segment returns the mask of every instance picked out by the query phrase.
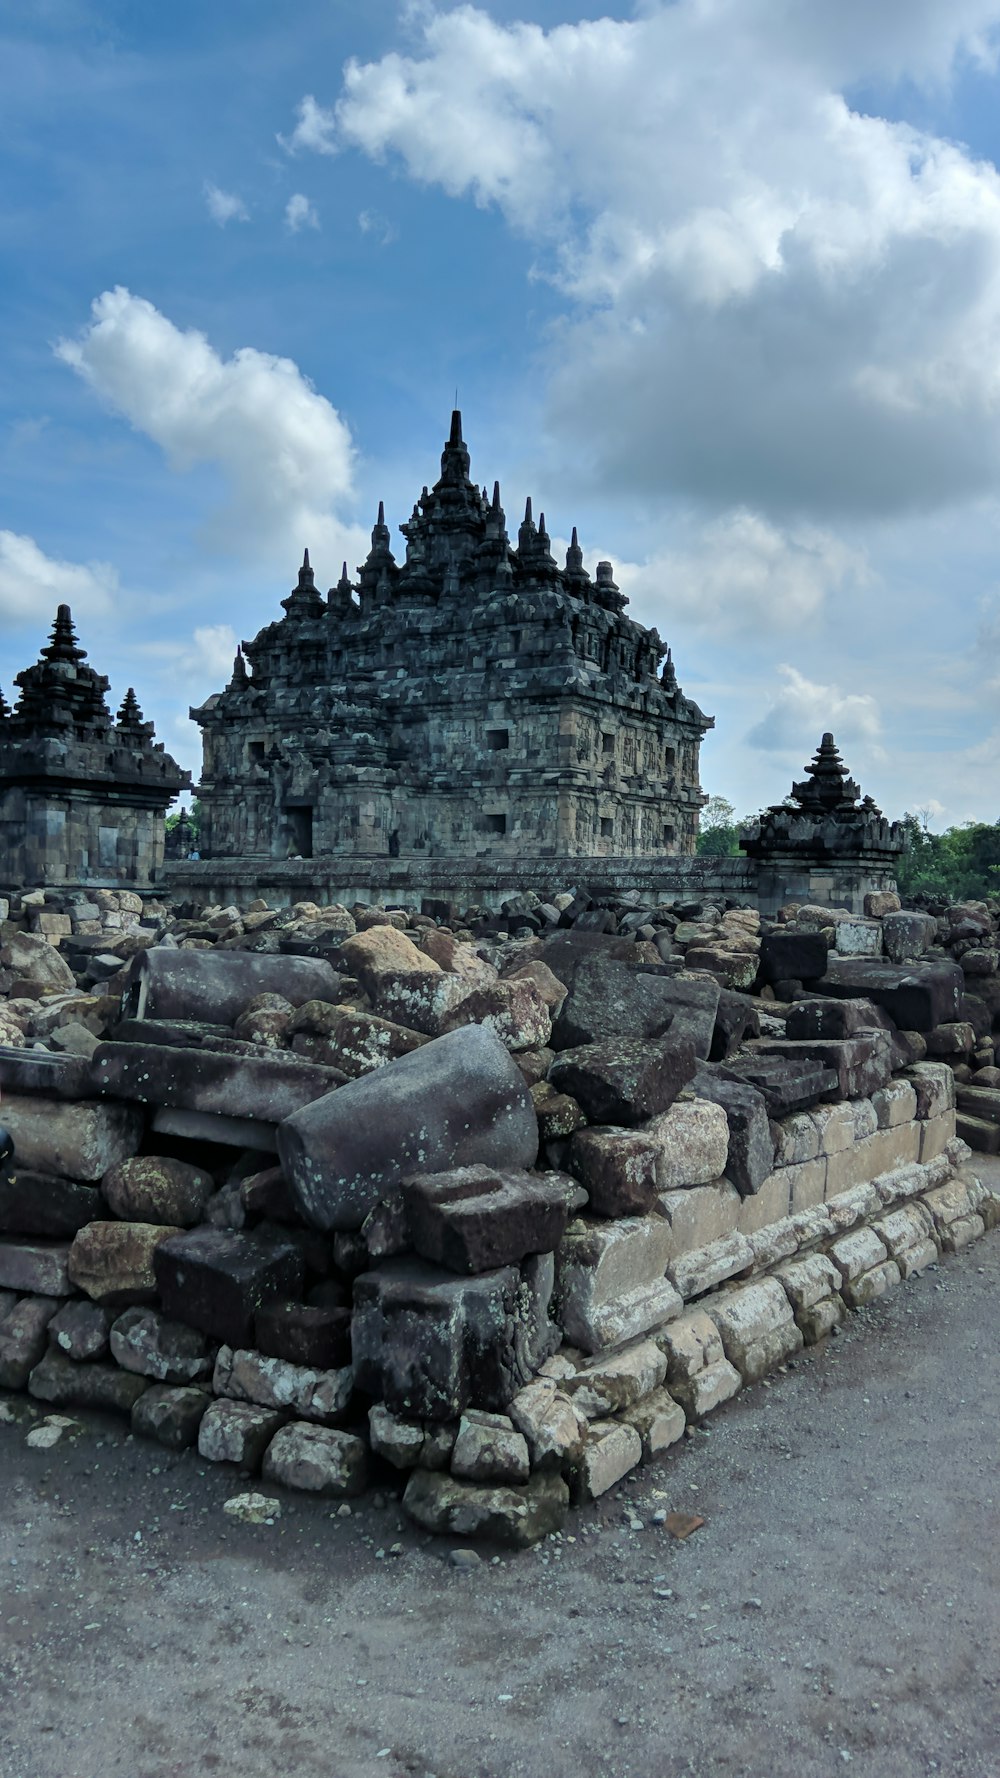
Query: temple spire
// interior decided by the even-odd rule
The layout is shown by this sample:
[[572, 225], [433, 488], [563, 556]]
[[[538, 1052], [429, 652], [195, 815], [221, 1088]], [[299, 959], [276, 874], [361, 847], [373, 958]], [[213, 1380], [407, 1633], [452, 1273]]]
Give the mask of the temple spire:
[[234, 691], [240, 691], [247, 688], [250, 684], [250, 680], [247, 670], [241, 646], [238, 646], [234, 660], [232, 676], [227, 689]]
[[80, 646], [77, 638], [69, 604], [60, 604], [53, 624], [49, 644], [40, 651], [42, 658], [53, 663], [59, 662], [76, 665], [87, 659], [87, 651]]
[[147, 726], [151, 729], [152, 725], [147, 725], [133, 687], [129, 687], [117, 714], [115, 725], [119, 730], [134, 733], [142, 733]]
[[315, 586], [315, 576], [311, 566], [308, 547], [304, 551], [302, 563], [298, 571], [297, 582], [289, 597], [282, 601], [283, 608], [290, 616], [307, 618], [319, 616], [324, 608], [322, 599]]

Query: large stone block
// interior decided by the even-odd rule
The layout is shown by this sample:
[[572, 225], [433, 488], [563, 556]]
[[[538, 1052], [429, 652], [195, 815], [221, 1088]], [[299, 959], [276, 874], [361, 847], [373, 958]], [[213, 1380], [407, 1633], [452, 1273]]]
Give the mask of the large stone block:
[[339, 1370], [351, 1365], [351, 1311], [343, 1307], [312, 1305], [284, 1299], [268, 1302], [255, 1314], [253, 1346], [264, 1355], [320, 1370]]
[[52, 1237], [71, 1236], [101, 1212], [100, 1195], [94, 1187], [57, 1176], [33, 1172], [16, 1166], [5, 1172], [0, 1169], [0, 1230], [9, 1233]]
[[250, 1347], [257, 1313], [268, 1302], [300, 1293], [303, 1281], [303, 1262], [298, 1248], [291, 1242], [243, 1232], [202, 1228], [174, 1235], [158, 1245], [154, 1255], [155, 1279], [165, 1314], [239, 1349]]
[[755, 1255], [746, 1236], [737, 1231], [700, 1249], [672, 1258], [668, 1270], [669, 1277], [685, 1301], [700, 1296], [718, 1284], [749, 1270], [754, 1264]]
[[825, 973], [828, 959], [828, 945], [825, 936], [818, 932], [790, 931], [766, 934], [761, 938], [760, 973], [766, 983], [772, 984], [779, 981], [812, 981]]
[[217, 1355], [213, 1377], [213, 1390], [216, 1395], [294, 1413], [298, 1418], [326, 1426], [335, 1425], [345, 1414], [354, 1389], [353, 1369], [349, 1366], [333, 1370], [322, 1370], [295, 1364], [251, 1350], [235, 1350], [224, 1344]]
[[405, 1512], [426, 1530], [451, 1536], [484, 1537], [515, 1548], [527, 1548], [563, 1527], [569, 1507], [569, 1489], [559, 1476], [549, 1473], [538, 1474], [520, 1486], [479, 1484], [443, 1473], [417, 1469], [409, 1478], [402, 1503]]
[[50, 1347], [32, 1371], [28, 1383], [28, 1391], [34, 1398], [58, 1406], [88, 1407], [130, 1414], [136, 1402], [149, 1386], [147, 1379], [123, 1370], [116, 1365], [97, 1362], [77, 1363], [66, 1357], [54, 1347]]
[[500, 1171], [479, 1165], [433, 1174], [421, 1173], [404, 1180], [401, 1190], [411, 1243], [420, 1257], [460, 1273], [481, 1273], [520, 1261], [528, 1254], [554, 1251], [561, 1239], [570, 1216], [586, 1202], [586, 1194], [573, 1179], [555, 1172]]
[[310, 1492], [329, 1498], [350, 1499], [363, 1493], [367, 1482], [368, 1454], [363, 1440], [346, 1432], [308, 1423], [293, 1423], [282, 1428], [276, 1433], [263, 1456], [262, 1472], [264, 1479], [293, 1489]]
[[657, 1145], [657, 1185], [662, 1193], [680, 1188], [703, 1185], [716, 1180], [726, 1173], [729, 1148], [729, 1123], [726, 1111], [721, 1104], [699, 1098], [676, 1101], [668, 1110], [653, 1118], [644, 1131]]
[[48, 1327], [59, 1306], [58, 1300], [50, 1297], [31, 1296], [20, 1299], [5, 1315], [0, 1313], [0, 1388], [16, 1390], [23, 1389], [31, 1372], [42, 1356], [48, 1343]]
[[509, 1051], [519, 1051], [548, 1044], [553, 1029], [550, 1008], [533, 981], [524, 978], [517, 980], [505, 978], [474, 989], [445, 1021], [444, 1030], [455, 1030], [471, 1024], [483, 1025], [492, 1030]]
[[883, 946], [886, 956], [897, 965], [921, 957], [937, 939], [937, 922], [934, 916], [918, 912], [894, 910], [885, 916], [882, 923], [883, 937]]
[[229, 1400], [216, 1400], [208, 1406], [199, 1424], [197, 1446], [200, 1455], [208, 1461], [231, 1463], [250, 1473], [256, 1472], [270, 1443], [285, 1422], [286, 1416], [280, 1412]]
[[48, 1338], [68, 1357], [78, 1362], [106, 1357], [110, 1349], [110, 1330], [118, 1314], [113, 1307], [104, 1307], [87, 1299], [77, 1299], [63, 1303], [48, 1325]]
[[618, 1039], [656, 1039], [671, 1030], [692, 1040], [697, 1055], [708, 1058], [719, 999], [719, 984], [702, 979], [687, 980], [641, 971], [624, 961], [601, 955], [590, 958], [576, 969], [569, 993], [564, 1000], [553, 1033], [553, 1045], [558, 1051]]
[[578, 1503], [586, 1503], [599, 1498], [642, 1461], [642, 1439], [636, 1428], [624, 1421], [606, 1420], [592, 1423], [580, 1454], [573, 1468], [571, 1482], [573, 1497]]
[[877, 1031], [863, 1033], [842, 1040], [808, 1039], [795, 1042], [778, 1039], [760, 1039], [754, 1046], [757, 1053], [767, 1056], [777, 1056], [787, 1060], [803, 1060], [815, 1062], [834, 1072], [837, 1082], [835, 1097], [846, 1100], [866, 1097], [890, 1080], [894, 1068], [891, 1041], [887, 1033]]
[[116, 1319], [110, 1331], [110, 1349], [117, 1363], [125, 1369], [158, 1382], [177, 1384], [185, 1384], [208, 1376], [213, 1366], [206, 1339], [194, 1329], [177, 1322], [171, 1322], [151, 1308], [131, 1307]]
[[377, 998], [387, 980], [403, 972], [435, 974], [442, 972], [440, 964], [415, 945], [406, 935], [387, 924], [377, 924], [344, 940], [341, 949], [347, 967], [359, 980], [363, 989], [373, 1000]]
[[548, 1078], [555, 1089], [568, 1094], [580, 1104], [591, 1123], [635, 1126], [668, 1109], [694, 1074], [697, 1060], [690, 1041], [670, 1035], [656, 1040], [616, 1039], [564, 1051], [552, 1065]]
[[899, 964], [883, 961], [836, 957], [830, 960], [824, 978], [815, 984], [815, 992], [840, 998], [868, 998], [887, 1012], [900, 1030], [927, 1033], [939, 1025], [959, 1018], [964, 981], [961, 969], [949, 961], [926, 963]]
[[211, 1175], [203, 1170], [173, 1158], [143, 1155], [131, 1157], [112, 1168], [102, 1181], [102, 1193], [113, 1214], [123, 1220], [189, 1227], [201, 1221], [214, 1187]]
[[528, 1446], [523, 1434], [516, 1430], [509, 1416], [469, 1408], [461, 1417], [451, 1460], [451, 1474], [474, 1481], [515, 1484], [528, 1481], [530, 1469]]
[[447, 1035], [317, 1101], [286, 1121], [278, 1132], [278, 1145], [283, 1167], [301, 1214], [314, 1226], [327, 1229], [358, 1230], [379, 1199], [396, 1190], [404, 1176], [417, 1172], [438, 1171], [476, 1164], [502, 1168], [531, 1168], [538, 1151], [538, 1128], [534, 1107], [522, 1077], [496, 1035], [479, 1026]]
[[867, 999], [835, 999], [816, 997], [798, 1001], [789, 1006], [785, 1034], [789, 1040], [798, 1041], [817, 1039], [838, 1040], [853, 1036], [864, 1030], [888, 1028], [890, 1022], [886, 1014]]
[[756, 1381], [769, 1370], [802, 1347], [803, 1337], [794, 1320], [792, 1308], [780, 1281], [770, 1278], [719, 1296], [706, 1305], [706, 1311], [718, 1328], [726, 1357], [739, 1371], [745, 1383]]
[[101, 1043], [93, 1059], [94, 1076], [103, 1094], [149, 1106], [169, 1108], [201, 1115], [243, 1119], [266, 1125], [274, 1125], [329, 1092], [342, 1078], [338, 1070], [313, 1065], [286, 1051], [237, 1049], [235, 1053], [204, 1048], [184, 1049], [154, 1043]]
[[446, 1031], [450, 1018], [464, 1003], [473, 991], [473, 985], [466, 975], [447, 972], [429, 973], [423, 968], [393, 974], [382, 979], [374, 1004], [378, 1016], [434, 1039]]
[[664, 1388], [658, 1388], [623, 1413], [622, 1419], [638, 1433], [642, 1442], [642, 1461], [650, 1461], [682, 1437], [686, 1426], [686, 1414], [680, 1403]]
[[143, 1110], [132, 1105], [91, 1102], [70, 1104], [41, 1096], [4, 1093], [3, 1122], [13, 1138], [17, 1166], [30, 1171], [65, 1176], [82, 1182], [97, 1182], [115, 1165], [138, 1151], [145, 1123]]
[[727, 1157], [723, 1170], [742, 1196], [749, 1196], [758, 1191], [773, 1170], [775, 1163], [775, 1145], [764, 1097], [748, 1083], [741, 1083], [725, 1079], [714, 1070], [700, 1069], [695, 1078], [694, 1089], [697, 1095], [721, 1106], [726, 1115], [729, 1135]]
[[169, 1449], [180, 1450], [196, 1445], [200, 1425], [211, 1399], [205, 1391], [196, 1387], [153, 1384], [135, 1401], [131, 1416], [132, 1431], [137, 1436], [154, 1440]]
[[511, 1399], [507, 1409], [512, 1423], [526, 1439], [532, 1470], [562, 1470], [579, 1456], [586, 1433], [586, 1418], [554, 1379], [539, 1377], [528, 1384]]
[[569, 1340], [586, 1352], [595, 1353], [651, 1331], [680, 1309], [680, 1296], [664, 1275], [671, 1256], [671, 1231], [668, 1222], [657, 1216], [626, 1218], [610, 1223], [579, 1219], [569, 1226], [557, 1256], [556, 1315]]
[[231, 1026], [249, 1001], [262, 993], [278, 993], [295, 1007], [312, 1000], [336, 1001], [339, 993], [339, 977], [327, 961], [301, 957], [268, 955], [242, 950], [186, 950], [165, 946], [152, 946], [138, 953], [132, 962], [123, 1004], [127, 1017], [152, 1020], [203, 1020]]
[[658, 1144], [643, 1131], [601, 1127], [592, 1127], [576, 1131], [570, 1144], [568, 1165], [587, 1192], [591, 1213], [612, 1218], [645, 1214], [655, 1206], [659, 1189], [657, 1181]]
[[94, 1301], [101, 1304], [124, 1305], [153, 1302], [157, 1294], [157, 1278], [154, 1272], [154, 1254], [163, 1242], [181, 1231], [165, 1226], [132, 1222], [94, 1221], [78, 1232], [69, 1253], [68, 1270], [70, 1279]]
[[547, 1302], [536, 1299], [515, 1266], [462, 1279], [419, 1259], [390, 1259], [379, 1271], [362, 1274], [354, 1285], [353, 1357], [357, 1387], [402, 1417], [441, 1421], [457, 1417], [469, 1404], [488, 1409], [503, 1408], [538, 1366], [526, 1362], [527, 1351], [537, 1341], [537, 1322], [546, 1320]]
[[[734, 1232], [740, 1224], [741, 1199], [739, 1194], [725, 1177], [704, 1185], [663, 1193], [656, 1199], [656, 1212], [666, 1220], [671, 1230], [670, 1258], [705, 1246]], [[787, 1211], [787, 1188], [784, 1189], [784, 1200]]]
[[588, 1421], [614, 1416], [633, 1406], [663, 1383], [666, 1373], [666, 1359], [659, 1344], [648, 1338], [592, 1358], [562, 1384], [563, 1390]]

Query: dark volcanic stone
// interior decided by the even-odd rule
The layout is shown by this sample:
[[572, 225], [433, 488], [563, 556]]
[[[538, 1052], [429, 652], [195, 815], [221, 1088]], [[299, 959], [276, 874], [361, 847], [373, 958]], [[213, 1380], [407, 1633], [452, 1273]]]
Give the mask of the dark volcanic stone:
[[202, 1228], [168, 1238], [155, 1249], [154, 1268], [164, 1313], [236, 1348], [252, 1347], [256, 1314], [270, 1299], [293, 1296], [301, 1289], [304, 1274], [301, 1257], [293, 1244], [262, 1238], [259, 1234]]
[[169, 1449], [180, 1450], [196, 1444], [201, 1421], [212, 1399], [206, 1391], [193, 1386], [183, 1387], [156, 1384], [145, 1390], [133, 1406], [131, 1420], [133, 1434], [152, 1439]]
[[733, 1057], [718, 1072], [725, 1077], [748, 1083], [762, 1094], [770, 1118], [779, 1119], [830, 1098], [836, 1094], [838, 1083], [837, 1072], [818, 1061], [756, 1053], [751, 1057]]
[[729, 1127], [729, 1144], [725, 1173], [743, 1197], [755, 1194], [774, 1169], [775, 1145], [771, 1135], [768, 1111], [763, 1095], [748, 1083], [739, 1083], [722, 1078], [714, 1068], [700, 1068], [693, 1083], [697, 1095], [719, 1105], [725, 1110]]
[[34, 1398], [56, 1405], [71, 1405], [115, 1410], [129, 1414], [135, 1403], [149, 1386], [147, 1379], [121, 1369], [117, 1365], [94, 1362], [77, 1363], [66, 1357], [54, 1347], [50, 1348], [31, 1373], [27, 1389]]
[[534, 1107], [522, 1076], [502, 1043], [489, 1028], [472, 1026], [447, 1034], [345, 1086], [288, 1119], [278, 1131], [279, 1156], [301, 1215], [317, 1229], [358, 1230], [379, 1199], [397, 1191], [402, 1178], [419, 1170], [441, 1170], [478, 1163], [497, 1167], [530, 1168], [538, 1152], [538, 1126]]
[[820, 933], [777, 932], [762, 935], [760, 953], [760, 975], [765, 982], [772, 985], [781, 980], [811, 980], [822, 976], [827, 967], [828, 951], [826, 939]]
[[416, 1175], [404, 1181], [402, 1190], [412, 1244], [421, 1257], [460, 1273], [482, 1273], [517, 1262], [530, 1253], [551, 1252], [559, 1245], [569, 1217], [587, 1201], [576, 1181], [557, 1173], [532, 1173], [525, 1171], [500, 1171], [477, 1165], [443, 1173]]
[[98, 1189], [63, 1177], [28, 1171], [15, 1166], [8, 1172], [0, 1174], [0, 1230], [12, 1233], [53, 1237], [72, 1236], [87, 1223], [101, 1214], [101, 1201]]
[[168, 1107], [275, 1123], [330, 1091], [342, 1078], [338, 1071], [322, 1068], [281, 1051], [246, 1053], [245, 1046], [234, 1046], [236, 1053], [221, 1049], [177, 1049], [154, 1044], [107, 1043], [99, 1045], [92, 1060], [92, 1071], [102, 1095], [159, 1107]]
[[270, 1302], [256, 1314], [255, 1321], [255, 1347], [264, 1355], [319, 1369], [339, 1369], [351, 1364], [351, 1313], [347, 1307], [324, 1307], [288, 1300]]
[[572, 987], [562, 1005], [553, 1031], [552, 1044], [557, 1051], [618, 1038], [656, 1038], [669, 1031], [690, 1037], [698, 1054], [708, 1057], [719, 1000], [719, 985], [707, 979], [680, 980], [670, 975], [644, 971], [616, 958], [598, 956], [576, 969]]
[[724, 1060], [736, 1050], [746, 1039], [760, 1036], [759, 1012], [753, 1000], [747, 996], [727, 988], [720, 991], [709, 1055], [709, 1060], [716, 1062]]
[[897, 965], [875, 959], [830, 958], [825, 977], [814, 984], [814, 993], [841, 998], [868, 998], [886, 1010], [898, 1028], [926, 1033], [945, 1023], [959, 1020], [965, 978], [958, 965], [948, 961]]
[[837, 1040], [851, 1036], [863, 1030], [891, 1029], [891, 1021], [884, 1011], [868, 1000], [817, 998], [800, 999], [790, 1010], [786, 1022], [786, 1034], [789, 1040], [798, 1041], [820, 1038]]
[[839, 1040], [814, 1039], [798, 1042], [776, 1039], [758, 1040], [758, 1054], [816, 1061], [836, 1074], [837, 1086], [833, 1097], [840, 1099], [865, 1098], [891, 1079], [893, 1063], [891, 1038], [884, 1031], [858, 1033], [852, 1037]]
[[576, 1099], [592, 1123], [634, 1126], [669, 1108], [695, 1072], [697, 1058], [691, 1041], [671, 1035], [652, 1041], [624, 1039], [574, 1048], [555, 1058], [548, 1078], [555, 1089]]

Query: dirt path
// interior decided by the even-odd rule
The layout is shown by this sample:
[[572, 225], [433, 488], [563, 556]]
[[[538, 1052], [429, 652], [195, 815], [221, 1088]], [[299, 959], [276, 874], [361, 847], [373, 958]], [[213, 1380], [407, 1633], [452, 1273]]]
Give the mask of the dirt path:
[[[245, 1485], [197, 1461], [130, 1440], [118, 1424], [88, 1416], [85, 1435], [50, 1452], [26, 1449], [23, 1424], [0, 1424], [0, 1767], [5, 1778], [645, 1778], [828, 1778], [848, 1770], [862, 1778], [1000, 1778], [1000, 1311], [1000, 1233], [853, 1318], [845, 1334], [730, 1404], [667, 1460], [570, 1521], [564, 1542], [459, 1573], [447, 1551], [403, 1522], [393, 1495], [339, 1518], [329, 1504], [288, 1497], [274, 1526], [237, 1526], [222, 1516], [222, 1501]], [[697, 1510], [707, 1523], [683, 1544], [650, 1523], [654, 1510]]]

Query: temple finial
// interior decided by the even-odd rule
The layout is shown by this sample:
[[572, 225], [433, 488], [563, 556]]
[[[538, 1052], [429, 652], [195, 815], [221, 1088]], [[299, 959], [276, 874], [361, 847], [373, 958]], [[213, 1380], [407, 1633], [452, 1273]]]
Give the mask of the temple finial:
[[49, 643], [42, 651], [42, 657], [50, 662], [61, 662], [76, 665], [86, 659], [86, 651], [79, 646], [72, 618], [71, 610], [68, 604], [59, 604], [53, 625]]
[[462, 429], [462, 417], [461, 412], [456, 406], [452, 411], [449, 444], [453, 446], [461, 446], [463, 442]]
[[495, 513], [500, 511], [501, 505], [500, 484], [497, 479], [494, 484], [492, 503], [492, 508]]
[[379, 501], [378, 509], [377, 524], [381, 527], [385, 525], [384, 500]]

